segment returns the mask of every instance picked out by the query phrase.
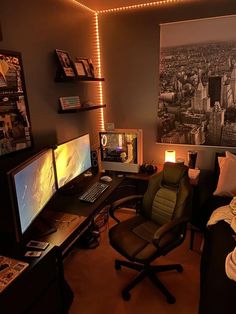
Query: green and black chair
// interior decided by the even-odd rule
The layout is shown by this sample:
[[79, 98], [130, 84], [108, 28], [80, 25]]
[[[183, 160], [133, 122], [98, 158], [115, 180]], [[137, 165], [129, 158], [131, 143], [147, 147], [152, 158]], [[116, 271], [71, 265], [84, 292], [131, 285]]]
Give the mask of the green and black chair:
[[[139, 271], [138, 275], [122, 291], [123, 300], [130, 300], [130, 290], [147, 276], [161, 291], [165, 296], [168, 303], [175, 303], [175, 298], [167, 289], [156, 276], [156, 273], [171, 270], [182, 272], [183, 268], [180, 264], [164, 265], [150, 265], [155, 259], [166, 254], [181, 244], [184, 240], [186, 235], [187, 223], [191, 215], [191, 207], [192, 189], [188, 177], [188, 168], [183, 164], [166, 162], [161, 172], [152, 176], [149, 182], [147, 190], [144, 195], [132, 195], [121, 199], [111, 204], [110, 211], [110, 216], [115, 219], [118, 223], [109, 229], [109, 238], [111, 246], [128, 260], [115, 260], [115, 268], [119, 269], [123, 266]], [[137, 211], [137, 215], [124, 221], [119, 221], [115, 215], [115, 209], [122, 209], [122, 205], [135, 199], [140, 202], [141, 206]]]

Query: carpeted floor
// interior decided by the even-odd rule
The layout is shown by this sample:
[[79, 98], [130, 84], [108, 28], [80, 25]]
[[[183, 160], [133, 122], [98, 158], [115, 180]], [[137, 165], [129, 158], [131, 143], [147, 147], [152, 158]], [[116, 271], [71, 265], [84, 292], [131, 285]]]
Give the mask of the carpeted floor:
[[[137, 285], [131, 292], [131, 298], [128, 302], [123, 300], [121, 296], [121, 289], [136, 275], [135, 271], [124, 268], [118, 271], [114, 269], [114, 259], [119, 256], [109, 245], [107, 234], [107, 229], [101, 234], [100, 245], [95, 249], [74, 249], [64, 262], [65, 278], [74, 292], [74, 299], [69, 314], [139, 314], [143, 313], [154, 314], [198, 314], [199, 288], [199, 271], [200, 257], [199, 250], [193, 251], [189, 250], [189, 232], [184, 243], [166, 256], [162, 257], [157, 260], [158, 264], [181, 263], [184, 268], [183, 274], [173, 271], [160, 274], [159, 277], [176, 298], [176, 303], [172, 305], [168, 304], [165, 298], [151, 282], [147, 279]], [[195, 244], [199, 249], [202, 236], [198, 235]]]

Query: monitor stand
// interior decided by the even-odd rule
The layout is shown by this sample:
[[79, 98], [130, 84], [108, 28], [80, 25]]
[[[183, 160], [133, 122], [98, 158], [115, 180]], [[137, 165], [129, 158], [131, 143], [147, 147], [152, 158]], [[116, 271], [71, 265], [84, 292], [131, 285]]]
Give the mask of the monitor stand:
[[53, 233], [57, 231], [57, 228], [50, 223], [46, 218], [42, 217], [38, 217], [35, 222], [34, 225], [33, 230], [34, 234], [38, 237], [42, 237]]

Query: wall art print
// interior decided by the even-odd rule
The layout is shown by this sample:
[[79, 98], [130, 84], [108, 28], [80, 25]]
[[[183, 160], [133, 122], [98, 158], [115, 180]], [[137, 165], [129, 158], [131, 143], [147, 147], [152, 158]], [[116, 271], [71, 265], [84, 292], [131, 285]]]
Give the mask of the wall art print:
[[30, 147], [32, 144], [30, 128], [29, 114], [27, 105], [27, 101], [24, 78], [21, 54], [18, 52], [6, 51], [0, 50], [0, 156]]
[[236, 146], [236, 23], [236, 15], [188, 21], [165, 24], [160, 25], [160, 83], [157, 118], [157, 143], [166, 143], [217, 146]]

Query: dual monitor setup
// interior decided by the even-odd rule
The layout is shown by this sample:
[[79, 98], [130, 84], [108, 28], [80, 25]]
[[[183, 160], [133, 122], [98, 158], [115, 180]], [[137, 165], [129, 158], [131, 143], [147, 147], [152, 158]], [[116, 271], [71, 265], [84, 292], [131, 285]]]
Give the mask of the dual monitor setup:
[[[54, 148], [48, 148], [41, 151], [13, 169], [8, 172], [8, 179], [14, 217], [15, 232], [16, 242], [22, 241], [24, 235], [32, 225], [37, 216], [41, 213], [51, 198], [59, 191], [65, 190], [74, 184], [76, 189], [76, 180], [83, 177], [85, 173], [91, 169], [91, 160], [90, 141], [89, 134], [86, 134], [58, 145]], [[142, 161], [142, 131], [137, 129], [122, 129], [118, 130], [100, 132], [99, 136], [101, 159], [101, 168], [104, 170], [109, 170], [121, 172], [138, 172]]]

